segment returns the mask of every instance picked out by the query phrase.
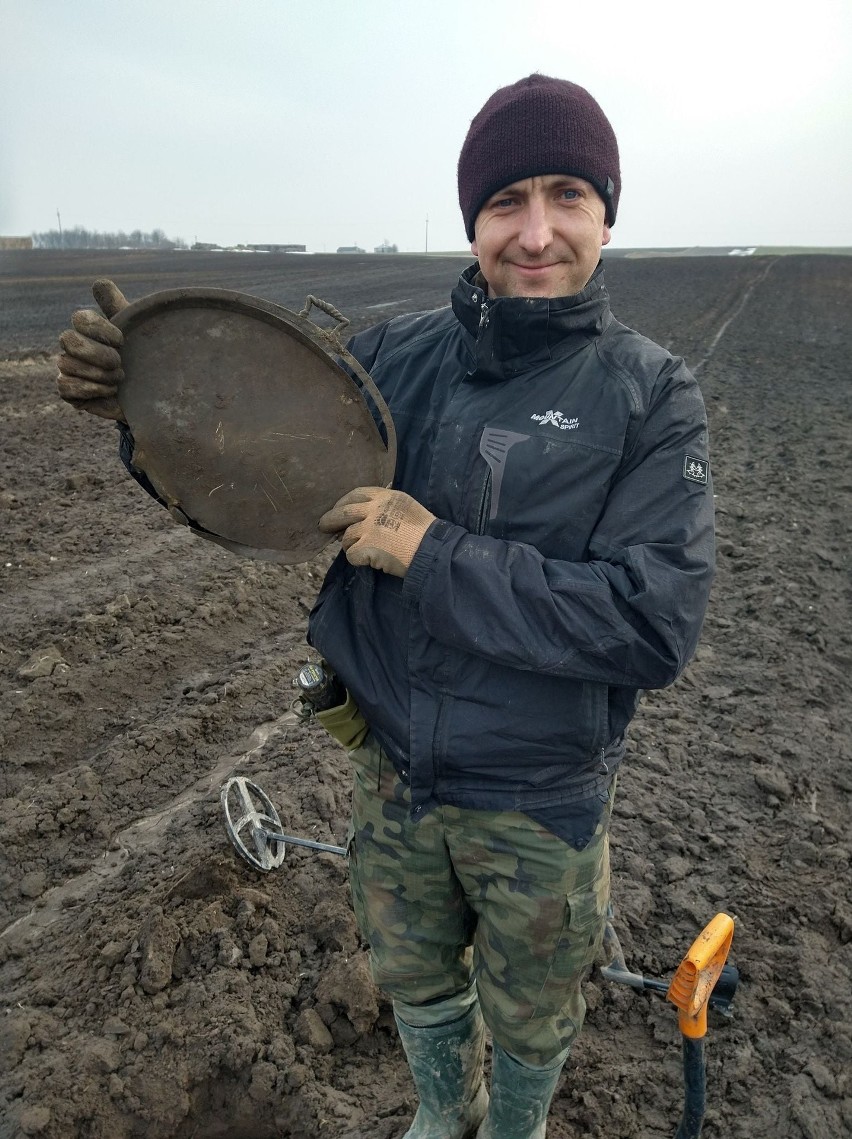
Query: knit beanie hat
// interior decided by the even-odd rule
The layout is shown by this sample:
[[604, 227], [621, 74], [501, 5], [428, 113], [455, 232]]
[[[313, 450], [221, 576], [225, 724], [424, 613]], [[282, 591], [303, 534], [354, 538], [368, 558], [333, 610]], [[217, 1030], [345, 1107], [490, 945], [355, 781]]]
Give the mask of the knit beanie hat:
[[568, 174], [585, 179], [593, 185], [605, 203], [607, 224], [614, 224], [621, 186], [618, 148], [613, 129], [596, 100], [583, 88], [570, 82], [536, 73], [494, 92], [471, 123], [458, 162], [459, 199], [468, 240], [473, 241], [476, 216], [488, 198], [502, 188], [525, 178], [547, 174]]

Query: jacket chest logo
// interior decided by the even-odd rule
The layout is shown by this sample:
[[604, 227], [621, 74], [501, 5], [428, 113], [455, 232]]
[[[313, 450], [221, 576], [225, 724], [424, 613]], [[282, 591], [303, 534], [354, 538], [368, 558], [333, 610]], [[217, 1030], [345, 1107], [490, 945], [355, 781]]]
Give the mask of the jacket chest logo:
[[552, 424], [562, 430], [572, 430], [579, 427], [579, 419], [575, 417], [570, 418], [564, 415], [561, 411], [555, 410], [549, 410], [543, 413], [534, 413], [530, 416], [531, 420], [535, 421], [543, 425]]

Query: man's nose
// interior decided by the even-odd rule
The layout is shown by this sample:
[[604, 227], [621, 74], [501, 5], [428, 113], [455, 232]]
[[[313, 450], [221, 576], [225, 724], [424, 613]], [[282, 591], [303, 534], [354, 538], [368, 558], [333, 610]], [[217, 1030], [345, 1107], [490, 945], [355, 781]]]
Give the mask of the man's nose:
[[524, 211], [521, 228], [519, 235], [519, 243], [526, 252], [533, 254], [540, 254], [552, 241], [553, 231], [548, 211], [545, 204], [534, 199], [527, 203]]

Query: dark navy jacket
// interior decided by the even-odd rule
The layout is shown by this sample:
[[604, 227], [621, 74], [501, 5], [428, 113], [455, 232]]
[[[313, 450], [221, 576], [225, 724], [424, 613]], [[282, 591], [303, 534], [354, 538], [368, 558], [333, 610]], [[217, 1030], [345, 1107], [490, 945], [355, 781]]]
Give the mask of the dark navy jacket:
[[399, 454], [394, 483], [437, 515], [403, 580], [336, 558], [310, 617], [309, 641], [335, 669], [411, 789], [414, 816], [440, 802], [481, 809], [522, 810], [539, 817], [588, 794], [607, 757], [620, 755], [620, 743], [643, 689], [667, 686], [680, 674], [696, 647], [714, 570], [713, 504], [705, 413], [699, 388], [682, 361], [613, 319], [600, 267], [583, 293], [556, 300], [485, 297], [475, 264], [461, 278], [447, 309], [396, 318], [355, 336], [348, 347], [375, 381], [389, 405], [398, 432]]

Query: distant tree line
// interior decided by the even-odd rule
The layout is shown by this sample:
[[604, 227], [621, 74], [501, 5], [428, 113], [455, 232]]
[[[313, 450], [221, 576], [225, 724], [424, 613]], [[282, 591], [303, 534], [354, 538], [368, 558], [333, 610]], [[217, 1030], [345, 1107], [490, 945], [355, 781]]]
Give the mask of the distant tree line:
[[188, 245], [181, 238], [169, 239], [163, 230], [157, 229], [147, 233], [137, 229], [128, 234], [122, 231], [110, 233], [88, 230], [79, 225], [69, 229], [58, 229], [32, 234], [34, 247], [46, 249], [118, 249], [122, 248], [143, 249], [185, 249]]

